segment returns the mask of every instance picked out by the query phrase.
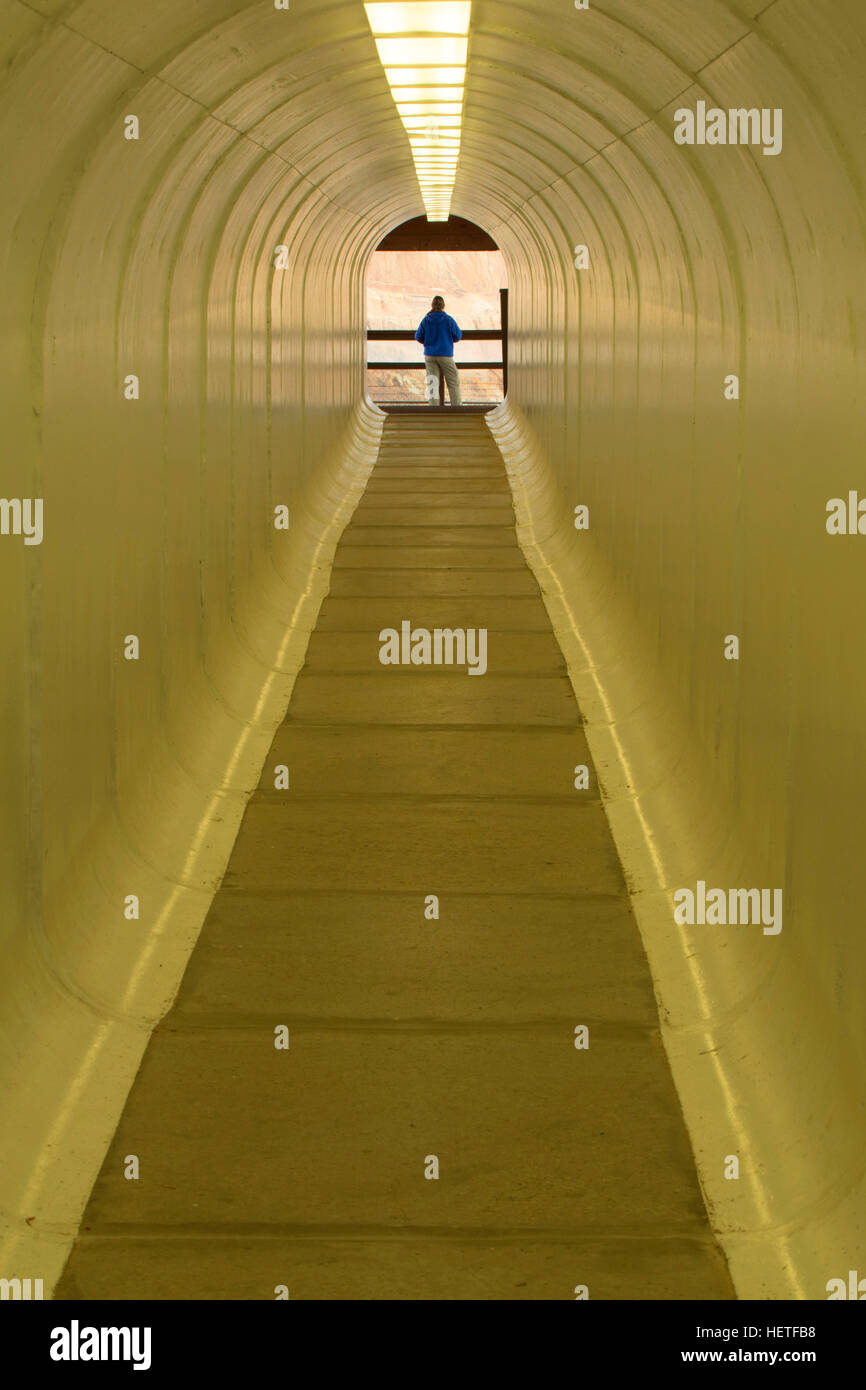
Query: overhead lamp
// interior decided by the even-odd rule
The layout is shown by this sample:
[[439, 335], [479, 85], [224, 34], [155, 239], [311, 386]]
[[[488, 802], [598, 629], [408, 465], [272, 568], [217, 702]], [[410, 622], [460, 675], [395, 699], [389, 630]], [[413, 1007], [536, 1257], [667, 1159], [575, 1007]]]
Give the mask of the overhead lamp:
[[427, 138], [433, 140], [438, 139], [439, 133], [447, 133], [451, 135], [460, 129], [464, 119], [457, 115], [439, 115], [435, 119], [435, 126], [431, 128], [429, 115], [404, 115], [403, 124], [412, 135], [427, 135]]
[[397, 109], [402, 118], [428, 117], [434, 116], [438, 119], [446, 117], [460, 116], [462, 112], [462, 102], [447, 102], [438, 100], [424, 103], [414, 102], [397, 102]]
[[451, 84], [463, 84], [465, 77], [465, 65], [452, 67], [425, 66], [406, 68], [386, 68], [385, 75], [392, 90], [404, 87], [433, 85], [439, 87], [447, 86]]
[[392, 86], [391, 91], [395, 101], [398, 105], [409, 102], [462, 102], [464, 89], [462, 85], [433, 85], [427, 86], [415, 85], [413, 86]]
[[441, 220], [448, 215], [457, 168], [461, 135], [464, 88], [472, 0], [369, 0], [364, 9], [408, 140], [429, 220]]
[[417, 33], [431, 34], [468, 35], [472, 0], [389, 0], [385, 3], [365, 3], [369, 22], [374, 35]]
[[468, 39], [456, 37], [401, 37], [397, 38], [376, 38], [377, 52], [384, 67], [406, 66], [466, 66], [468, 49]]

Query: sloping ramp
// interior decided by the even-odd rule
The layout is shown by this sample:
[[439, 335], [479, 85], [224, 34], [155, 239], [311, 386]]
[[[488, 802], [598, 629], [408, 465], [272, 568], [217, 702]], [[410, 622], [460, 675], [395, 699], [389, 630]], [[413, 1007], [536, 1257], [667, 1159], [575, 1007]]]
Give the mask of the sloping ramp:
[[[661, 1044], [651, 984], [566, 671], [534, 578], [520, 554], [505, 469], [482, 416], [391, 417], [367, 492], [344, 535], [308, 657], [173, 1009], [150, 1043], [55, 1297], [78, 1299], [273, 1299], [282, 1285], [294, 1300], [574, 1299], [579, 1285], [594, 1299], [728, 1299], [735, 1296], [703, 1207], [684, 1124]], [[380, 630], [487, 629], [489, 666], [483, 677], [454, 666], [384, 666], [379, 662]], [[589, 790], [574, 789], [578, 765], [589, 766]], [[123, 1176], [129, 1154], [139, 1160], [138, 1180]], [[289, 1028], [288, 1050], [274, 1047], [278, 1027]], [[289, 768], [289, 789], [274, 787], [280, 765]], [[588, 1048], [574, 1046], [579, 1026], [588, 1027]]]

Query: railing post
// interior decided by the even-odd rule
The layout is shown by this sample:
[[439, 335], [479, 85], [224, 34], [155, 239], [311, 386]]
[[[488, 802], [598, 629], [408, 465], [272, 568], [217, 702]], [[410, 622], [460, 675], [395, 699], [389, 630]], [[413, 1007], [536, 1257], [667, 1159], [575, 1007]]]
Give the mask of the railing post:
[[500, 288], [500, 299], [503, 382], [503, 397], [507, 396], [508, 388], [508, 332], [509, 328], [508, 313], [508, 302], [509, 292], [508, 288]]

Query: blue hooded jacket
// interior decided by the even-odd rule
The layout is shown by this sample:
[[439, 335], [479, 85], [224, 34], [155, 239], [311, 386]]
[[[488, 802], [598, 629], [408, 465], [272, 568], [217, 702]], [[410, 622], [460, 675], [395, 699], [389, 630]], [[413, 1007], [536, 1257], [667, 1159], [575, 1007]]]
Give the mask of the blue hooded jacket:
[[454, 343], [461, 340], [462, 334], [455, 320], [443, 311], [430, 311], [422, 321], [415, 335], [415, 340], [424, 345], [425, 356], [436, 357], [452, 357], [454, 353]]

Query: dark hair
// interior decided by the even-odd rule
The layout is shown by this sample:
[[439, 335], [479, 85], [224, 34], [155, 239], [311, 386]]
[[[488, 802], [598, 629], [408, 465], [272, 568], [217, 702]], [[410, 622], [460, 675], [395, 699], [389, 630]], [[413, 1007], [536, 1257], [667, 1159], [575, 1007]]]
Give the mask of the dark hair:
[[436, 295], [433, 300], [432, 305], [434, 312], [437, 304], [440, 304], [444, 307], [445, 302], [442, 296]]

